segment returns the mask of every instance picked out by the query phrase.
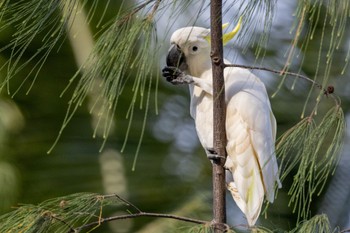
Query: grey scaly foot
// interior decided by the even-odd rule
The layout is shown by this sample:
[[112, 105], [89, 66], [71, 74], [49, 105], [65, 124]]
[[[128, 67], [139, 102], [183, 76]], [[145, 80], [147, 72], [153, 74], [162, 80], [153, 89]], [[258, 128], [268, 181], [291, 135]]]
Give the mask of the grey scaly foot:
[[219, 155], [218, 154], [215, 150], [214, 148], [206, 148], [207, 154], [207, 158], [212, 161], [217, 161], [221, 159], [226, 159], [224, 158], [226, 157]]
[[162, 70], [162, 74], [166, 79], [166, 80], [174, 85], [183, 84], [189, 84], [193, 82], [193, 78], [191, 76], [187, 75], [179, 69], [177, 67], [167, 66]]

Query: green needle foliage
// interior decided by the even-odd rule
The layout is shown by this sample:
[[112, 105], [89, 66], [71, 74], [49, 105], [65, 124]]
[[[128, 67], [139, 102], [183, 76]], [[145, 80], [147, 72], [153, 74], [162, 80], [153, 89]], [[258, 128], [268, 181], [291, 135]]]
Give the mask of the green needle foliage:
[[[312, 78], [314, 81], [320, 83], [323, 87], [327, 87], [330, 77], [334, 71], [333, 66], [334, 62], [343, 63], [344, 67], [341, 72], [332, 75], [339, 75], [344, 73], [349, 61], [350, 51], [350, 47], [344, 49], [344, 37], [347, 31], [346, 26], [348, 22], [350, 9], [350, 1], [336, 1], [328, 0], [324, 1], [318, 0], [314, 1], [308, 0], [300, 0], [294, 14], [295, 20], [290, 32], [294, 37], [291, 43], [289, 50], [286, 54], [286, 62], [283, 71], [288, 71], [294, 59], [301, 57], [301, 65], [306, 62], [306, 55], [311, 42], [318, 47], [318, 51], [317, 58], [312, 61], [312, 64], [315, 64], [314, 71]], [[307, 96], [301, 117], [304, 117], [307, 107], [312, 101], [312, 95], [315, 85], [312, 85]], [[347, 55], [343, 58], [337, 54], [342, 49], [347, 51]], [[280, 90], [285, 80], [285, 76], [281, 81], [276, 92]], [[319, 102], [324, 90], [320, 90], [316, 101]], [[322, 28], [321, 33], [317, 35], [317, 32], [320, 32], [319, 28]]]
[[[144, 109], [144, 120], [138, 147], [137, 145], [136, 155], [138, 154], [144, 132], [150, 101], [151, 91], [154, 84], [158, 82], [159, 69], [155, 69], [158, 65], [158, 60], [153, 58], [157, 56], [158, 50], [154, 43], [155, 37], [155, 27], [153, 22], [153, 18], [156, 8], [148, 14], [136, 16], [136, 13], [143, 8], [136, 8], [131, 13], [123, 14], [119, 14], [114, 21], [98, 39], [92, 53], [84, 65], [70, 81], [70, 85], [78, 79], [73, 95], [70, 101], [66, 116], [63, 122], [62, 128], [56, 141], [57, 141], [76, 111], [83, 103], [91, 91], [98, 89], [99, 94], [90, 110], [91, 112], [98, 106], [100, 119], [104, 119], [107, 115], [109, 118], [103, 121], [98, 121], [96, 128], [102, 128], [104, 141], [105, 143], [110, 131], [116, 111], [119, 98], [122, 94], [126, 85], [131, 85], [133, 94], [130, 100], [130, 106], [125, 117], [129, 119], [129, 123], [125, 138], [125, 142], [122, 149], [123, 150], [127, 141], [131, 125], [134, 115], [135, 108]], [[104, 122], [104, 125], [100, 126], [100, 122]], [[153, 77], [156, 77], [155, 82]]]
[[277, 146], [277, 154], [280, 160], [280, 168], [281, 180], [284, 180], [293, 170], [297, 171], [293, 179], [293, 183], [288, 193], [291, 197], [289, 205], [293, 205], [293, 211], [297, 211], [298, 215], [298, 219], [307, 219], [310, 215], [310, 206], [314, 195], [320, 195], [329, 177], [333, 173], [339, 159], [339, 153], [344, 132], [345, 124], [343, 111], [339, 106], [335, 106], [326, 113], [321, 122], [317, 124], [311, 116], [304, 119], [295, 126], [283, 134], [279, 140]]
[[[13, 30], [12, 39], [5, 47], [0, 48], [0, 52], [10, 51], [10, 58], [0, 69], [6, 71], [6, 78], [0, 85], [0, 91], [6, 86], [9, 94], [10, 92], [10, 80], [17, 74], [26, 67], [30, 65], [30, 70], [26, 75], [21, 84], [12, 95], [14, 95], [33, 74], [34, 78], [27, 91], [31, 89], [40, 70], [44, 64], [48, 56], [56, 46], [58, 50], [62, 40], [66, 35], [66, 30], [70, 28], [70, 24], [79, 10], [78, 5], [80, 2], [84, 6], [88, 0], [78, 1], [80, 0], [25, 0], [11, 1], [7, 0], [2, 2], [0, 9], [0, 18], [2, 21], [0, 28], [0, 32], [7, 30]], [[38, 50], [28, 56], [26, 54], [28, 47], [38, 41], [42, 41], [38, 46]], [[90, 19], [94, 12], [93, 6], [87, 18]], [[34, 64], [30, 64], [35, 60]]]
[[327, 217], [328, 216], [321, 214], [323, 215], [317, 215], [310, 219], [311, 220], [303, 221], [301, 224], [291, 231], [289, 232], [292, 233], [299, 233], [310, 232], [325, 233], [340, 232], [337, 230], [332, 231], [331, 228], [329, 221]]
[[81, 226], [91, 221], [98, 221], [102, 216], [103, 211], [105, 206], [112, 206], [121, 205], [122, 202], [116, 196], [104, 196], [96, 194], [86, 193], [78, 193], [72, 195], [51, 199], [36, 205], [24, 205], [11, 212], [0, 217], [0, 228], [1, 232], [22, 232], [31, 233], [54, 232], [73, 232], [74, 227]]

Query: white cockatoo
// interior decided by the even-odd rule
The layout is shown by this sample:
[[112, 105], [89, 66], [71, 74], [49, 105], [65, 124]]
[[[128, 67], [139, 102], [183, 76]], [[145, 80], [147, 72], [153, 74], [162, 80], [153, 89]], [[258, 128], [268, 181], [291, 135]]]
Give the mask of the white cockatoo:
[[[238, 206], [245, 215], [250, 226], [255, 224], [260, 214], [265, 194], [267, 200], [272, 203], [274, 198], [275, 185], [281, 186], [278, 173], [278, 167], [275, 155], [276, 121], [272, 112], [268, 96], [264, 85], [259, 78], [246, 69], [230, 67], [226, 67], [224, 71], [226, 110], [227, 158], [224, 166], [232, 175], [233, 181], [227, 183], [227, 187]], [[210, 38], [210, 30], [202, 27], [187, 27], [176, 30], [171, 37], [171, 45], [167, 57], [167, 65], [162, 71], [165, 78], [173, 84], [189, 84], [191, 98], [190, 113], [195, 121], [196, 129], [199, 139], [209, 158], [214, 159], [213, 148], [213, 98], [211, 53]], [[226, 44], [240, 30], [241, 20], [232, 32], [223, 35], [223, 43]], [[226, 65], [229, 62], [225, 60]]]

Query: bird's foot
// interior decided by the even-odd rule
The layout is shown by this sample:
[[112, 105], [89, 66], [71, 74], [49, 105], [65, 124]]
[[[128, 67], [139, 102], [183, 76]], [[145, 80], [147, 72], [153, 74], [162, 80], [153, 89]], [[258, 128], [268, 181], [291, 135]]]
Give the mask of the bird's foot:
[[207, 154], [207, 158], [212, 161], [215, 162], [215, 161], [219, 161], [221, 159], [225, 159], [225, 157], [220, 155], [218, 155], [218, 154], [215, 150], [214, 148], [206, 148]]
[[173, 84], [173, 85], [184, 84], [189, 84], [193, 82], [193, 80], [191, 76], [187, 75], [182, 71], [179, 68], [171, 66], [167, 66], [163, 68], [162, 73], [163, 77], [165, 77], [167, 81]]

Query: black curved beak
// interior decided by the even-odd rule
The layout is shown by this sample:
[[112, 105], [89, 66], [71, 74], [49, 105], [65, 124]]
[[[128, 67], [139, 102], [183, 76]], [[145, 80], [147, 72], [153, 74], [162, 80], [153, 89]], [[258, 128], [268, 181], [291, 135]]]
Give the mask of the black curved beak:
[[177, 67], [178, 68], [183, 71], [184, 71], [187, 69], [187, 65], [185, 56], [183, 52], [178, 45], [174, 44], [169, 48], [168, 54], [166, 58], [166, 62], [167, 66]]

